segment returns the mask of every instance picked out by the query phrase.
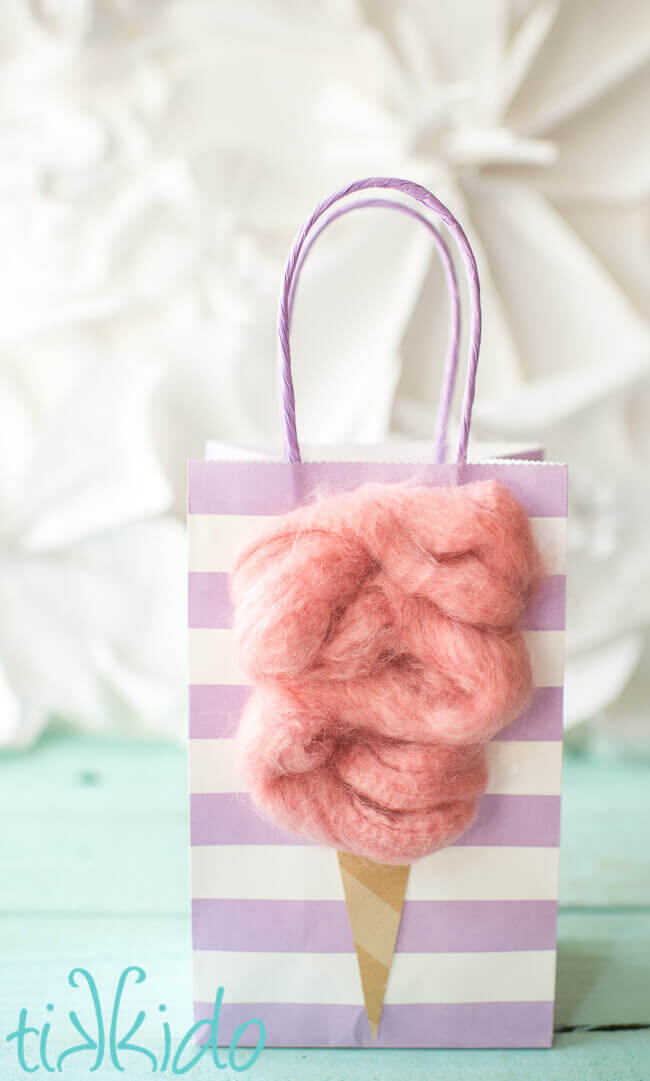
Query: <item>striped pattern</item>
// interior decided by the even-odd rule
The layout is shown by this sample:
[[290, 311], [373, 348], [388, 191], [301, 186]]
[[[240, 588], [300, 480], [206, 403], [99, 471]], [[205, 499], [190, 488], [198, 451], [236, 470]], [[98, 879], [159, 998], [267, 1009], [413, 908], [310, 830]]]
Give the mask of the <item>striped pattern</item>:
[[[318, 901], [345, 901], [336, 856], [331, 850], [317, 846], [280, 845], [239, 845], [196, 845], [192, 847], [193, 898], [203, 900], [217, 897], [235, 901], [243, 899], [293, 901], [306, 905], [301, 914], [309, 922], [318, 910], [311, 910], [310, 903]], [[502, 846], [451, 846], [413, 865], [409, 881], [408, 901], [507, 901], [556, 900], [558, 885], [558, 847]]]
[[[278, 516], [309, 497], [317, 486], [341, 491], [368, 480], [401, 481], [413, 475], [413, 466], [376, 463], [300, 464], [195, 462], [190, 464], [189, 524], [190, 764], [195, 1015], [197, 1020], [210, 1016], [217, 986], [226, 987], [219, 1032], [226, 1043], [244, 1017], [264, 1019], [269, 1044], [307, 1046], [545, 1046], [552, 1040], [562, 724], [562, 665], [565, 596], [566, 468], [532, 463], [468, 466], [467, 479], [497, 476], [511, 487], [528, 511], [547, 574], [543, 588], [522, 623], [533, 662], [536, 688], [530, 709], [490, 745], [490, 782], [475, 826], [454, 845], [414, 865], [410, 872], [377, 1041], [367, 1021], [358, 954], [374, 955], [361, 929], [353, 938], [337, 854], [276, 829], [258, 815], [238, 779], [230, 741], [249, 691], [237, 667], [226, 578], [236, 555]], [[449, 483], [449, 467], [422, 466], [417, 469], [419, 483]], [[250, 1043], [257, 1041], [257, 1028], [250, 1026]]]
[[[372, 1038], [363, 1003], [353, 1005], [301, 1003], [285, 1004], [268, 1000], [268, 984], [261, 1002], [247, 1001], [246, 1005], [224, 1002], [219, 1013], [219, 1043], [226, 1047], [237, 1032], [239, 1046], [256, 1045], [258, 1033], [255, 1025], [242, 1036], [240, 1028], [243, 1019], [264, 1018], [268, 1044], [283, 1047], [291, 1046], [308, 1047], [313, 1046], [410, 1048], [516, 1048], [547, 1047], [550, 1042], [553, 1026], [554, 1005], [553, 1001], [502, 1001], [385, 1005], [382, 1013], [380, 1038]], [[195, 1002], [196, 1022], [212, 1020], [215, 1004], [209, 1000]], [[209, 1038], [210, 1031], [206, 1025], [198, 1038]]]
[[[385, 1006], [410, 1004], [507, 1001], [543, 1001], [553, 984], [555, 964], [554, 951], [494, 951], [493, 952], [395, 953], [385, 996]], [[251, 955], [249, 951], [194, 951], [195, 990], [199, 1000], [208, 1001], [219, 985], [224, 986], [228, 1001], [245, 1005], [251, 1000], [260, 1002], [272, 991], [273, 1001], [287, 1005], [298, 1003], [321, 1005], [353, 1005], [364, 1000], [356, 953], [311, 953], [304, 951], [289, 955], [272, 950]]]
[[[554, 900], [529, 900], [525, 901], [405, 901], [397, 938], [397, 949], [404, 953], [475, 952], [492, 952], [510, 949], [548, 950], [554, 948], [557, 905]], [[292, 953], [302, 950], [310, 953], [351, 952], [354, 945], [346, 903], [333, 900], [311, 902], [312, 921], [307, 926], [303, 921], [303, 901], [291, 900], [210, 899], [197, 899], [193, 902], [194, 942], [197, 950], [265, 951], [271, 941], [275, 951]]]
[[[227, 574], [241, 551], [261, 534], [273, 526], [277, 516], [257, 515], [191, 514], [188, 520], [188, 558], [190, 574]], [[537, 544], [544, 557], [545, 572], [549, 575], [564, 575], [566, 571], [566, 519], [555, 517], [534, 517], [529, 520]]]
[[[560, 797], [544, 795], [492, 795], [488, 793], [482, 796], [478, 816], [472, 825], [454, 844], [459, 847], [475, 846], [534, 846], [545, 847], [557, 843], [560, 813]], [[191, 840], [193, 845], [235, 845], [307, 846], [312, 843], [298, 835], [286, 833], [260, 815], [246, 793], [202, 793], [192, 795], [190, 801], [190, 818]]]
[[[229, 629], [232, 624], [232, 611], [229, 593], [229, 575], [224, 572], [190, 572], [188, 583], [188, 626], [193, 629]], [[544, 579], [541, 590], [525, 614], [520, 627], [529, 630], [564, 630], [565, 600], [565, 575], [549, 575]]]
[[[457, 474], [454, 466], [425, 464], [346, 462], [296, 463], [248, 462], [226, 462], [198, 460], [189, 462], [188, 483], [188, 511], [190, 515], [279, 515], [311, 500], [316, 492], [326, 490], [331, 493], [352, 490], [366, 482], [393, 483], [408, 482], [433, 486], [449, 485]], [[566, 517], [566, 466], [528, 462], [511, 463], [501, 462], [493, 464], [469, 464], [464, 467], [462, 478], [465, 483], [495, 477], [507, 485], [531, 517]]]
[[[245, 678], [239, 668], [234, 637], [230, 629], [202, 629], [189, 629], [190, 649], [189, 670], [191, 684], [205, 684], [212, 680], [228, 685], [232, 683], [242, 684]], [[564, 635], [562, 631], [535, 631], [524, 632], [531, 659], [535, 684], [539, 687], [560, 685], [562, 680]]]
[[[232, 736], [236, 730], [240, 714], [251, 691], [249, 686], [237, 685], [191, 684], [189, 688], [189, 734], [191, 740], [210, 739]], [[536, 740], [541, 741], [562, 740], [562, 687], [539, 687], [535, 689], [531, 706], [518, 720], [497, 734], [495, 741], [511, 740], [522, 741]]]
[[[527, 795], [533, 792], [542, 795], [560, 795], [561, 746], [555, 741], [527, 741], [507, 740], [488, 744], [489, 782], [487, 791], [491, 795]], [[235, 761], [233, 740], [229, 738], [193, 740], [190, 745], [190, 793], [199, 795], [242, 792]]]

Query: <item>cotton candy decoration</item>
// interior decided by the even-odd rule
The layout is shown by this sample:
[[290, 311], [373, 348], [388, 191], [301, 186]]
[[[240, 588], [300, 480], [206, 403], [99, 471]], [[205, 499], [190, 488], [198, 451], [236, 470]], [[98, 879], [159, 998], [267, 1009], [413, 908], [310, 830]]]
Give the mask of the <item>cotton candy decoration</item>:
[[231, 577], [235, 630], [241, 667], [255, 687], [241, 718], [236, 740], [240, 771], [258, 808], [279, 826], [326, 845], [386, 864], [406, 864], [448, 845], [470, 826], [487, 783], [486, 743], [525, 709], [532, 692], [531, 666], [523, 635], [517, 627], [541, 571], [526, 512], [506, 487], [492, 480], [452, 488], [370, 484], [351, 492], [323, 496], [285, 516], [240, 555]]

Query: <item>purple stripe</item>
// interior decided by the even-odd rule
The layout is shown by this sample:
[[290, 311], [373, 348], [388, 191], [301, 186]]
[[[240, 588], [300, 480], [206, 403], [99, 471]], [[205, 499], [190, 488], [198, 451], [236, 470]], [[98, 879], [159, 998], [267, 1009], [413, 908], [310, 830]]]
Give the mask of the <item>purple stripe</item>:
[[[383, 1008], [378, 1040], [372, 1037], [363, 1005], [280, 1004], [268, 1003], [229, 1004], [226, 990], [226, 1001], [222, 1003], [218, 1027], [218, 1046], [228, 1047], [237, 1027], [254, 1018], [263, 1020], [266, 1030], [266, 1046], [303, 1047], [386, 1047], [457, 1048], [548, 1047], [552, 1044], [554, 1002], [511, 1002], [387, 1005]], [[258, 1026], [252, 1026], [240, 1035], [239, 1046], [256, 1046], [259, 1036]], [[194, 1003], [195, 1021], [212, 1018], [214, 1010], [212, 1003]], [[205, 1042], [210, 1036], [208, 1025], [197, 1034], [199, 1042]]]
[[207, 738], [224, 738], [232, 735], [236, 730], [241, 712], [253, 689], [251, 686], [234, 685], [189, 684], [189, 736], [194, 739]]
[[546, 575], [541, 582], [536, 596], [530, 604], [520, 623], [521, 628], [527, 630], [565, 630], [566, 592], [566, 575]]
[[229, 575], [224, 572], [189, 572], [188, 577], [188, 628], [230, 628], [232, 624], [233, 614], [229, 588]]
[[[482, 797], [477, 820], [455, 844], [461, 846], [556, 846], [559, 842], [560, 796], [503, 795], [487, 794]], [[261, 816], [247, 793], [218, 793], [214, 794], [192, 794], [190, 800], [191, 844], [196, 845], [302, 845], [312, 843], [299, 836], [285, 832]]]
[[497, 741], [546, 741], [563, 740], [563, 687], [539, 687], [534, 690], [532, 702], [529, 708], [524, 714], [493, 737]]
[[[212, 738], [224, 738], [232, 735], [236, 729], [241, 711], [252, 690], [251, 686], [196, 684], [189, 687], [189, 735], [191, 739]], [[562, 687], [542, 687], [535, 690], [531, 707], [523, 716], [493, 737], [498, 740], [562, 740]]]
[[[200, 950], [229, 950], [247, 952], [354, 952], [354, 947], [346, 905], [344, 901], [194, 900], [192, 906], [193, 946]], [[403, 909], [396, 950], [405, 953], [470, 952], [555, 949], [557, 909], [556, 901], [469, 901], [447, 902], [407, 901]]]
[[[232, 624], [232, 607], [229, 589], [229, 575], [224, 572], [190, 572], [188, 576], [188, 624], [190, 628], [230, 628]], [[564, 575], [547, 576], [543, 579], [537, 596], [530, 606], [520, 624], [522, 628], [530, 630], [563, 630], [565, 626], [565, 588], [566, 580]]]
[[[389, 463], [346, 463], [228, 462], [196, 460], [189, 463], [189, 489], [188, 510], [190, 514], [281, 514], [313, 498], [315, 490], [334, 492], [354, 489], [366, 481], [395, 483], [408, 481], [435, 486], [453, 484], [457, 467], [448, 465]], [[463, 481], [468, 483], [480, 479], [497, 478], [507, 485], [531, 516], [565, 516], [567, 507], [567, 466], [528, 462], [517, 464], [466, 465], [462, 472]]]
[[474, 823], [454, 844], [458, 846], [538, 846], [551, 847], [559, 845], [559, 833], [561, 800], [559, 795], [518, 795], [486, 794], [481, 799], [478, 817]]

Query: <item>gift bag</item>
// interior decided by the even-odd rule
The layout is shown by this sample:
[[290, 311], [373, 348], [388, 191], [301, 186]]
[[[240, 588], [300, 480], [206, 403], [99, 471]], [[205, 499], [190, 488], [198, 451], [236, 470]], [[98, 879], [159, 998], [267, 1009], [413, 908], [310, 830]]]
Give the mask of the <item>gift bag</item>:
[[[287, 261], [279, 309], [281, 397], [286, 446], [284, 459], [199, 460], [189, 464], [189, 706], [193, 964], [196, 1020], [212, 1021], [219, 996], [219, 1043], [227, 1046], [236, 1031], [245, 1046], [247, 1019], [262, 1020], [268, 1046], [544, 1047], [552, 1042], [555, 974], [560, 803], [567, 467], [516, 456], [468, 461], [468, 442], [481, 330], [478, 272], [467, 238], [452, 214], [425, 188], [402, 180], [371, 178], [354, 183], [319, 204], [299, 233]], [[350, 208], [387, 205], [425, 221], [445, 267], [451, 300], [449, 348], [433, 450], [356, 449], [347, 460], [302, 460], [296, 428], [289, 339], [291, 307], [302, 260], [323, 227]], [[417, 209], [384, 198], [343, 201], [368, 189], [393, 189], [427, 207], [458, 247], [467, 275], [470, 306], [469, 359], [457, 444], [451, 462], [446, 462], [447, 421], [456, 371], [460, 321], [457, 285], [446, 239]]]

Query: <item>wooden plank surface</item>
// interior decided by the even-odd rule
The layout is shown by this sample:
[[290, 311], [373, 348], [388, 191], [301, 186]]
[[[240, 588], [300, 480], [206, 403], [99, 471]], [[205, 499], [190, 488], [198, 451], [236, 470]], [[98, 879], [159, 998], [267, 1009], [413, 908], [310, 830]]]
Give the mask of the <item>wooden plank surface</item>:
[[[50, 735], [32, 753], [0, 757], [0, 1078], [24, 1077], [5, 1038], [15, 1025], [20, 1006], [29, 1006], [37, 1026], [50, 1017], [44, 1006], [54, 1003], [51, 1045], [56, 1052], [71, 1041], [66, 1011], [80, 1002], [82, 993], [66, 985], [68, 971], [75, 965], [87, 966], [109, 1005], [120, 971], [128, 964], [141, 965], [148, 975], [142, 986], [129, 988], [129, 1007], [146, 1009], [142, 1043], [154, 1050], [161, 1042], [161, 1001], [177, 1040], [190, 1022], [190, 985], [186, 759], [183, 747]], [[650, 770], [642, 765], [623, 765], [566, 756], [556, 1044], [552, 1052], [478, 1051], [385, 1052], [266, 1050], [249, 1075], [262, 1079], [391, 1078], [536, 1079], [595, 1078], [646, 1081], [650, 1075]], [[92, 1055], [66, 1061], [63, 1077], [86, 1077]], [[197, 1078], [232, 1075], [204, 1060], [188, 1075]], [[152, 1064], [131, 1055], [124, 1078], [141, 1076]], [[117, 1073], [108, 1065], [97, 1072]]]

